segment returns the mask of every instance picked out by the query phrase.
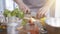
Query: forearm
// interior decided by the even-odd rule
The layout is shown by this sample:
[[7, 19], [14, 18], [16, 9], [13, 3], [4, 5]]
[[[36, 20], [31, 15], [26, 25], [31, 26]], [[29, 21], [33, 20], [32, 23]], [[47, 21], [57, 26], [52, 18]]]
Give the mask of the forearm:
[[14, 0], [19, 6], [24, 5], [24, 4], [23, 0]]
[[44, 7], [49, 8], [55, 3], [55, 0], [47, 0], [46, 5], [45, 3]]

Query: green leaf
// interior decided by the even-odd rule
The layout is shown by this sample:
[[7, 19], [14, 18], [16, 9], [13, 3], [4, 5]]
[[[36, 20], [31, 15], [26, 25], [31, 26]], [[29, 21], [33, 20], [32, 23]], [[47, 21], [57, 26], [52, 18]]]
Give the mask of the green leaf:
[[26, 19], [23, 19], [22, 24], [22, 26], [26, 25], [27, 21]]
[[19, 11], [18, 8], [15, 8], [11, 13], [12, 16], [16, 16], [17, 15]]
[[6, 15], [8, 16], [6, 17], [11, 17], [11, 13], [10, 13]]
[[20, 12], [17, 14], [18, 17], [22, 19], [23, 17], [24, 19], [24, 13], [22, 11], [18, 11]]
[[6, 18], [7, 16], [7, 15], [11, 12], [7, 9], [5, 9], [3, 14]]

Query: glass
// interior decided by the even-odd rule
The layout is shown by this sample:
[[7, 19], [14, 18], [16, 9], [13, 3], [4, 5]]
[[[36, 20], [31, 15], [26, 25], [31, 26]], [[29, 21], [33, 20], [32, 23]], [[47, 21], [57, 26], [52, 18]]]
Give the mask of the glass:
[[5, 16], [4, 18], [3, 14], [0, 14], [0, 23], [5, 23]]
[[5, 28], [6, 29], [7, 26], [6, 25], [5, 18], [3, 14], [3, 11], [0, 11], [0, 33], [2, 30], [3, 32]]
[[37, 21], [35, 21], [35, 22], [31, 24], [32, 23], [28, 23], [27, 22], [26, 27], [27, 34], [40, 34], [41, 32], [41, 28], [42, 28], [41, 24]]
[[15, 16], [11, 17], [8, 17], [7, 29], [7, 34], [18, 34], [18, 29], [17, 31], [18, 24]]
[[[36, 15], [33, 14], [25, 14], [25, 19], [28, 19], [27, 21], [29, 21], [30, 18], [32, 18], [35, 19], [34, 23], [33, 24], [31, 24], [29, 22], [23, 27], [24, 28], [24, 30], [22, 30], [22, 32], [25, 32], [26, 34], [47, 34], [47, 31], [45, 27], [45, 17], [42, 18], [40, 19], [36, 19]], [[44, 23], [44, 24], [41, 24]], [[44, 28], [43, 25], [44, 25]], [[42, 21], [42, 23], [41, 22]], [[34, 16], [33, 15], [34, 15]], [[21, 30], [20, 31], [21, 31]], [[20, 34], [21, 34], [21, 33]], [[24, 34], [24, 33], [23, 34]]]

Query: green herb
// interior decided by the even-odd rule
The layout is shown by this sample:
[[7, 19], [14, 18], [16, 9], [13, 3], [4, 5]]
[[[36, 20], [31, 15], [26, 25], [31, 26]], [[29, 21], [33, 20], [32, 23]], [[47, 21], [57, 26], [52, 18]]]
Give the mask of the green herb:
[[3, 14], [6, 18], [8, 15], [8, 14], [12, 15], [10, 14], [11, 12], [7, 9], [5, 9]]
[[28, 20], [24, 19], [23, 18], [22, 23], [23, 26], [26, 25], [27, 21]]
[[17, 17], [21, 18], [22, 20], [24, 18], [24, 14], [21, 10], [17, 15]]
[[17, 9], [19, 8], [15, 8], [11, 13], [11, 16], [16, 16], [19, 10]]
[[5, 9], [4, 14], [5, 17], [10, 17], [14, 16], [19, 18], [22, 19], [23, 19], [22, 22], [23, 27], [25, 25], [26, 25], [27, 22], [24, 18], [24, 14], [22, 10], [18, 10], [18, 8], [16, 8], [12, 11], [7, 10], [9, 9]]

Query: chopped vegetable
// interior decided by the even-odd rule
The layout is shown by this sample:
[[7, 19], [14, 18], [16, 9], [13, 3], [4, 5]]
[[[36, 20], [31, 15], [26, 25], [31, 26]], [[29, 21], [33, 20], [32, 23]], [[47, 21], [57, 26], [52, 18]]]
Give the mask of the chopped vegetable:
[[22, 26], [26, 25], [27, 21], [28, 20], [23, 19], [22, 22]]
[[24, 14], [21, 10], [17, 15], [17, 17], [22, 18], [20, 19], [24, 18]]

